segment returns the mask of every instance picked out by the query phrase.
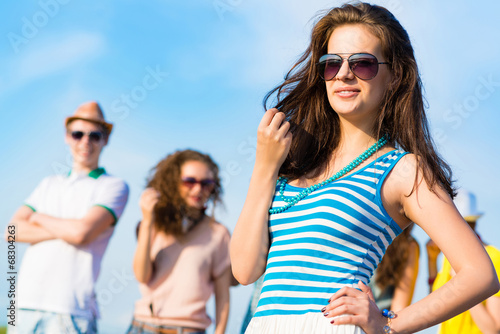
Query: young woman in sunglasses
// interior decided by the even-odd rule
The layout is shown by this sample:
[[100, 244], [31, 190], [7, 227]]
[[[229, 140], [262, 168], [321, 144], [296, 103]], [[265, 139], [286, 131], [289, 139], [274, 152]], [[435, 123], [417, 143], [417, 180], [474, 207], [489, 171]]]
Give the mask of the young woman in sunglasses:
[[[310, 45], [279, 86], [266, 95], [264, 106], [276, 92], [276, 107], [266, 111], [258, 128], [256, 160], [246, 200], [232, 237], [230, 250], [234, 275], [241, 284], [250, 284], [264, 274], [264, 282], [258, 306], [246, 333], [273, 334], [316, 333], [413, 333], [436, 324], [471, 307], [499, 290], [499, 283], [487, 254], [452, 202], [451, 170], [433, 148], [424, 111], [421, 83], [409, 36], [394, 16], [384, 8], [364, 3], [356, 3], [333, 9], [320, 18], [313, 29]], [[417, 223], [433, 239], [449, 260], [456, 273], [449, 283], [418, 302], [400, 310], [379, 310], [367, 285], [388, 244], [411, 223]]]
[[217, 165], [209, 156], [192, 150], [174, 152], [158, 163], [139, 202], [143, 216], [138, 229], [138, 243], [133, 263], [134, 273], [140, 284], [142, 298], [136, 303], [134, 317], [128, 333], [192, 333], [203, 334], [211, 322], [206, 312], [205, 306], [212, 293], [215, 293], [216, 313], [215, 334], [224, 334], [229, 312], [229, 289], [231, 278], [229, 255], [229, 232], [224, 226], [205, 214], [207, 201], [215, 205], [220, 202], [221, 188]]

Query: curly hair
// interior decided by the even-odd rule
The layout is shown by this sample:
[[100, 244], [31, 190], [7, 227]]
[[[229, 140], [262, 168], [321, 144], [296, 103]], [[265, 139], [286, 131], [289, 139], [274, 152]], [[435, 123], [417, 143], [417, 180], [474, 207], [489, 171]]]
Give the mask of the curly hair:
[[418, 243], [411, 235], [413, 224], [411, 224], [399, 235], [398, 235], [388, 247], [376, 271], [375, 282], [382, 291], [389, 286], [397, 286], [403, 275], [406, 264], [407, 264], [410, 252], [409, 248], [412, 243], [415, 243], [418, 248]]
[[160, 193], [160, 197], [154, 209], [155, 219], [154, 223], [156, 229], [175, 236], [179, 236], [183, 235], [182, 222], [185, 217], [195, 220], [200, 220], [204, 215], [204, 209], [200, 210], [194, 210], [187, 205], [185, 201], [181, 196], [179, 190], [182, 166], [187, 162], [192, 161], [198, 161], [206, 164], [214, 176], [215, 185], [208, 199], [214, 206], [221, 202], [221, 196], [222, 192], [221, 183], [219, 176], [219, 168], [209, 155], [188, 149], [174, 152], [162, 160], [151, 170], [151, 174], [147, 183], [147, 187], [151, 187]]
[[329, 103], [324, 80], [320, 77], [318, 67], [319, 58], [327, 52], [329, 39], [334, 29], [341, 26], [360, 24], [368, 28], [381, 42], [382, 52], [394, 79], [386, 91], [373, 130], [374, 136], [379, 138], [388, 133], [392, 145], [416, 155], [418, 164], [415, 185], [419, 178], [418, 172], [420, 167], [431, 190], [437, 182], [452, 196], [454, 195], [451, 178], [451, 169], [437, 153], [433, 145], [424, 108], [421, 82], [412, 46], [407, 32], [390, 12], [383, 7], [360, 2], [331, 9], [318, 20], [313, 29], [309, 46], [285, 77], [284, 82], [268, 92], [263, 101], [265, 110], [271, 97], [275, 95], [275, 107], [286, 115], [293, 137], [289, 153], [280, 169], [280, 175], [292, 180], [308, 174], [316, 177], [328, 164], [329, 158], [339, 145], [340, 135], [340, 119]]

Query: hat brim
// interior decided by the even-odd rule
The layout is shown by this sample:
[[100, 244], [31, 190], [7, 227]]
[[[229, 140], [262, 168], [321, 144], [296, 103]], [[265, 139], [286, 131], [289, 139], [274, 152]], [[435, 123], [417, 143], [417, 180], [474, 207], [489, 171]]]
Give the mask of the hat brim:
[[75, 120], [82, 120], [94, 123], [99, 124], [105, 127], [108, 135], [110, 134], [113, 128], [113, 124], [105, 122], [100, 120], [92, 119], [82, 117], [70, 116], [72, 117], [67, 117], [65, 121], [65, 126], [68, 126], [69, 123]]

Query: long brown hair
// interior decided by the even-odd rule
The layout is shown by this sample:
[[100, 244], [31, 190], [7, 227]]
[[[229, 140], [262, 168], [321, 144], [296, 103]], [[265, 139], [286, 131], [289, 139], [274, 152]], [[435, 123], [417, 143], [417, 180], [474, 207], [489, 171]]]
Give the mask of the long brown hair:
[[[437, 153], [432, 142], [425, 113], [421, 82], [411, 43], [408, 34], [395, 17], [385, 8], [365, 3], [356, 3], [334, 8], [322, 16], [315, 25], [312, 32], [310, 45], [287, 74], [283, 83], [271, 90], [263, 100], [265, 110], [271, 97], [276, 94], [276, 108], [285, 113], [286, 119], [290, 122], [293, 138], [289, 154], [280, 169], [280, 175], [293, 180], [309, 173], [316, 177], [327, 164], [331, 155], [338, 146], [340, 138], [340, 124], [338, 116], [329, 104], [324, 80], [320, 78], [317, 64], [321, 56], [327, 53], [328, 42], [332, 31], [341, 25], [362, 24], [381, 40], [382, 52], [394, 79], [390, 87], [386, 90], [377, 120], [373, 130], [377, 139], [386, 134], [390, 135], [390, 143], [401, 149], [416, 155], [419, 167], [423, 170], [423, 175], [431, 190], [437, 182], [453, 197], [454, 192], [451, 185], [451, 169]], [[418, 180], [418, 169], [415, 184]]]
[[410, 253], [410, 246], [413, 242], [418, 247], [418, 242], [411, 236], [412, 224], [399, 235], [398, 235], [388, 247], [377, 269], [375, 277], [375, 282], [380, 288], [382, 290], [389, 286], [397, 286], [403, 275], [405, 267], [407, 264]]
[[179, 236], [183, 234], [182, 226], [182, 222], [185, 217], [193, 216], [198, 216], [197, 218], [204, 216], [204, 210], [196, 212], [189, 208], [179, 193], [179, 188], [181, 176], [181, 168], [186, 162], [193, 161], [199, 161], [206, 164], [214, 176], [215, 187], [207, 200], [215, 205], [221, 202], [221, 198], [222, 190], [219, 175], [219, 168], [209, 155], [192, 150], [181, 150], [169, 155], [158, 163], [152, 170], [146, 187], [152, 187], [160, 193], [160, 198], [154, 209], [155, 219], [155, 228], [169, 234]]

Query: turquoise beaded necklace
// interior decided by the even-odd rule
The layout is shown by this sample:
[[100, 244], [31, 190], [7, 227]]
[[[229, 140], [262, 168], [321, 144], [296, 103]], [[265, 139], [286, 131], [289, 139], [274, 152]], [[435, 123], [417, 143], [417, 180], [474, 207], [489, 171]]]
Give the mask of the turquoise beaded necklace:
[[280, 186], [279, 191], [280, 196], [286, 204], [282, 207], [269, 209], [269, 214], [275, 214], [283, 212], [296, 204], [312, 192], [338, 179], [351, 171], [372, 155], [387, 143], [389, 136], [385, 135], [379, 140], [351, 162], [345, 167], [331, 177], [324, 181], [306, 188], [298, 194], [290, 198], [286, 198], [284, 194], [285, 185], [287, 184], [288, 180], [282, 176], [278, 178], [277, 182]]

